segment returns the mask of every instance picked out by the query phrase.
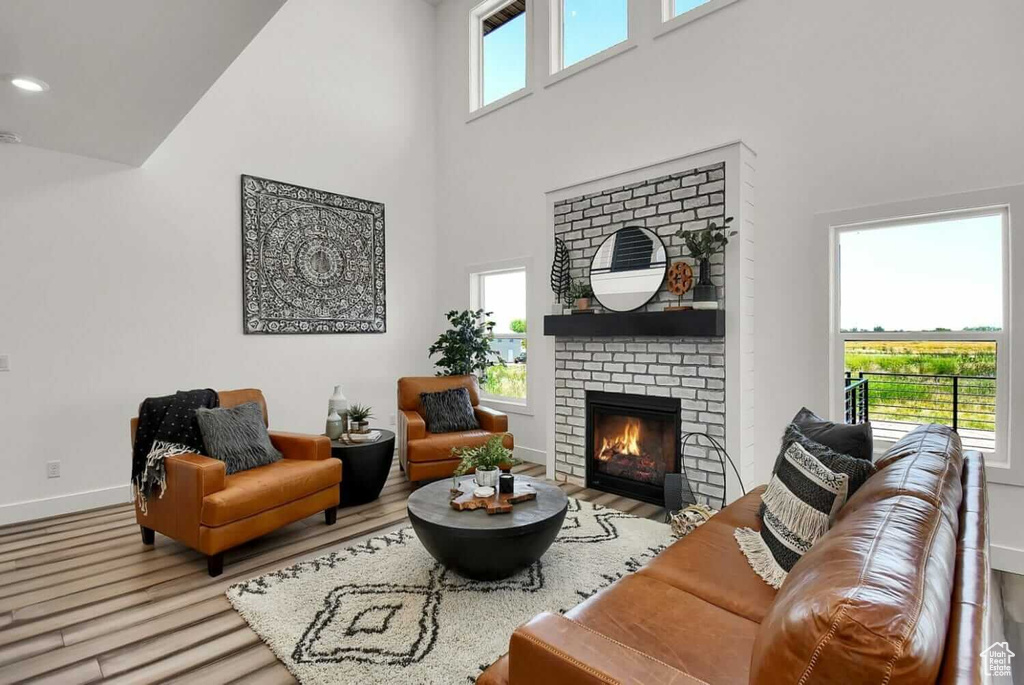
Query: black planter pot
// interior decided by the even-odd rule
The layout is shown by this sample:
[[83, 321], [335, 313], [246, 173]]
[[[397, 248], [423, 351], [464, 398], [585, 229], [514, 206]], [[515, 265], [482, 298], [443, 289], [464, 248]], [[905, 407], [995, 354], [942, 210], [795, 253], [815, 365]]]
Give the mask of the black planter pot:
[[701, 259], [699, 263], [699, 279], [697, 283], [693, 288], [693, 300], [699, 302], [712, 301], [717, 299], [716, 294], [716, 289], [711, 279], [710, 259]]

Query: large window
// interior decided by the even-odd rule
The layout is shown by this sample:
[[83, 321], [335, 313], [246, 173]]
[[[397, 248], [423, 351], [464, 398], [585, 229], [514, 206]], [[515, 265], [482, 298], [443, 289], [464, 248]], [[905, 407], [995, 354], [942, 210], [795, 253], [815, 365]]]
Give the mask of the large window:
[[485, 397], [525, 404], [527, 397], [527, 357], [526, 268], [518, 267], [478, 273], [471, 275], [471, 298], [473, 306], [491, 313], [491, 320], [495, 322], [494, 337], [490, 345], [502, 362], [491, 367], [482, 386]]
[[670, 17], [676, 17], [707, 4], [710, 0], [669, 0], [671, 12], [670, 13]]
[[920, 423], [942, 423], [957, 429], [966, 447], [996, 452], [1003, 433], [1007, 339], [1007, 279], [1005, 250], [1008, 215], [1004, 207], [834, 227], [834, 323], [833, 374], [841, 375], [842, 403], [847, 421], [871, 420], [877, 441], [894, 441]]
[[627, 40], [628, 36], [628, 0], [552, 0], [552, 73], [566, 68]]
[[496, 102], [527, 87], [527, 45], [528, 31], [527, 0], [489, 0], [475, 7], [471, 14], [471, 43], [473, 47], [473, 84], [471, 96], [471, 109], [475, 110]]

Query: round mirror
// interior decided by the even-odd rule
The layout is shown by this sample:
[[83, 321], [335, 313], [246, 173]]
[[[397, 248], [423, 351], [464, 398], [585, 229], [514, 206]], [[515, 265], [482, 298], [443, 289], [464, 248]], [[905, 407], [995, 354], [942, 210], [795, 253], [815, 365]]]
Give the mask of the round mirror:
[[596, 298], [602, 306], [609, 310], [622, 312], [635, 310], [648, 302], [659, 290], [664, 280], [667, 268], [667, 256], [665, 247], [659, 236], [646, 228], [635, 226], [627, 226], [607, 237], [601, 245], [593, 258], [590, 271], [590, 283]]

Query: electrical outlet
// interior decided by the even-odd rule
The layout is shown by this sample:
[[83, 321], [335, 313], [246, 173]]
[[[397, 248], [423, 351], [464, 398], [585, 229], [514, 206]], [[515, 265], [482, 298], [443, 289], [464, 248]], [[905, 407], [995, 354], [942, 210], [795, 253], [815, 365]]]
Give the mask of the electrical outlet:
[[46, 463], [46, 472], [48, 478], [60, 478], [60, 461], [51, 461]]
[[10, 358], [8, 354], [0, 355], [0, 372], [6, 372], [10, 371]]
[[396, 425], [396, 414], [392, 413], [391, 415], [390, 413], [389, 421], [390, 421], [389, 425], [394, 426]]

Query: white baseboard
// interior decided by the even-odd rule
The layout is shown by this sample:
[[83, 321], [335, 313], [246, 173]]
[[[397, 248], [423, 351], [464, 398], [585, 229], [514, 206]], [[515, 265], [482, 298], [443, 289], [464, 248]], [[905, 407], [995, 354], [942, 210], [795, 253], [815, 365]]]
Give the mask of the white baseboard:
[[1017, 574], [1024, 575], [1024, 549], [1020, 549], [1001, 545], [990, 545], [990, 558], [992, 568], [996, 570], [1005, 571]]
[[119, 485], [106, 488], [8, 504], [0, 505], [0, 525], [4, 525], [32, 520], [130, 502], [130, 490], [128, 485]]
[[546, 451], [517, 445], [514, 448], [514, 456], [524, 461], [541, 465], [546, 465]]

